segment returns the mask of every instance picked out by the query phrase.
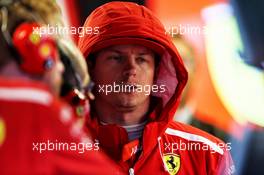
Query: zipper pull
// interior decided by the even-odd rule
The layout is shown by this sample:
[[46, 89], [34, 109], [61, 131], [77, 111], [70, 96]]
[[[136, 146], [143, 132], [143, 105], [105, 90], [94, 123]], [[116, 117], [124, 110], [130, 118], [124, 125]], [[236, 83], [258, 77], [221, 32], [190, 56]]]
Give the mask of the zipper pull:
[[134, 175], [134, 170], [135, 169], [131, 168], [129, 170], [129, 175]]

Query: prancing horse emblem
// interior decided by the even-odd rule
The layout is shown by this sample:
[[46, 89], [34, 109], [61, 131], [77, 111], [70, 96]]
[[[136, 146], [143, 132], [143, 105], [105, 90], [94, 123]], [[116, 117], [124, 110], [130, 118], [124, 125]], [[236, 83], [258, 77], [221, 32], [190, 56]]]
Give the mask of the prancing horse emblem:
[[163, 157], [164, 164], [166, 169], [169, 173], [171, 175], [176, 175], [179, 170], [180, 166], [180, 156], [176, 154], [172, 154], [170, 153], [168, 154], [164, 154]]

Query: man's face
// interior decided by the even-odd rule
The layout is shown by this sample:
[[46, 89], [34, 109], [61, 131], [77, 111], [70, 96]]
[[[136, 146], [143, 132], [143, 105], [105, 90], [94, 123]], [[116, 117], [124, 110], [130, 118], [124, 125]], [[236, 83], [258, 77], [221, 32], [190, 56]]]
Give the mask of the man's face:
[[[149, 95], [147, 95], [142, 88], [142, 91], [136, 87], [133, 87], [137, 90], [126, 92], [130, 90], [124, 86], [127, 85], [138, 85], [144, 88], [144, 86], [149, 86], [153, 85], [155, 66], [154, 53], [146, 47], [138, 45], [116, 45], [100, 51], [96, 56], [95, 64], [91, 70], [92, 78], [96, 85], [96, 101], [99, 97], [103, 101], [112, 105], [116, 107], [120, 110], [132, 110], [139, 105], [149, 100]], [[116, 87], [117, 92], [113, 92], [114, 90], [114, 83], [117, 85], [123, 85], [123, 90]], [[106, 90], [111, 90], [112, 85], [112, 92], [108, 92], [106, 95]], [[101, 89], [104, 85], [104, 91]], [[107, 84], [109, 87], [106, 89]]]

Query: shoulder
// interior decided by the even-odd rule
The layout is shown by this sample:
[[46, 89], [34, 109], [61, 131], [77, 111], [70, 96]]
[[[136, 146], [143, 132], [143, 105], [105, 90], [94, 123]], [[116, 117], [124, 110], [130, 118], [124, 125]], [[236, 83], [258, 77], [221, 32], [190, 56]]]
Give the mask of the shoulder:
[[195, 135], [206, 138], [207, 139], [211, 140], [215, 142], [223, 142], [223, 141], [216, 137], [202, 130], [187, 124], [182, 123], [174, 121], [172, 123], [171, 121], [167, 128], [166, 133], [173, 135], [176, 133], [179, 133], [175, 135], [183, 136], [184, 136], [184, 133], [189, 136], [191, 135], [195, 136]]
[[45, 85], [36, 82], [17, 79], [0, 79], [0, 99], [1, 101], [12, 102], [18, 102], [36, 104], [46, 106], [50, 106], [54, 101], [54, 97]]
[[[70, 107], [65, 103], [53, 94], [45, 84], [34, 81], [28, 81], [15, 78], [9, 79], [4, 78], [0, 76], [0, 100], [1, 106], [3, 105], [7, 106], [5, 110], [10, 110], [14, 109], [22, 114], [26, 114], [37, 115], [50, 115], [69, 116], [72, 112]], [[62, 118], [67, 118], [66, 116]]]
[[[210, 172], [214, 174], [233, 174], [235, 171], [234, 165], [229, 150], [231, 150], [231, 146], [230, 143], [225, 143], [219, 139], [197, 128], [182, 123], [176, 122], [170, 122], [164, 132], [162, 136], [158, 138], [158, 141], [161, 155], [177, 155], [183, 158], [184, 157], [185, 162], [187, 165], [185, 166], [200, 167], [197, 171], [203, 172], [202, 174]], [[210, 166], [210, 169], [205, 168]]]
[[219, 138], [215, 137], [212, 135], [199, 129], [186, 124], [181, 123], [173, 121], [174, 122], [170, 122], [170, 123], [166, 129], [164, 135], [171, 140], [175, 140], [179, 141], [180, 140], [186, 143], [195, 143], [208, 146], [208, 151], [211, 151], [219, 153], [219, 154], [223, 155], [227, 148], [226, 149], [227, 145], [221, 140]]
[[15, 117], [16, 121], [18, 119], [17, 116], [20, 116], [21, 120], [25, 115], [27, 119], [31, 118], [35, 122], [49, 127], [53, 125], [55, 129], [64, 127], [64, 125], [70, 126], [73, 122], [75, 117], [71, 107], [55, 96], [51, 92], [45, 84], [33, 81], [27, 81], [19, 79], [4, 79], [0, 77], [0, 107], [1, 105], [0, 111], [3, 116], [11, 115]]

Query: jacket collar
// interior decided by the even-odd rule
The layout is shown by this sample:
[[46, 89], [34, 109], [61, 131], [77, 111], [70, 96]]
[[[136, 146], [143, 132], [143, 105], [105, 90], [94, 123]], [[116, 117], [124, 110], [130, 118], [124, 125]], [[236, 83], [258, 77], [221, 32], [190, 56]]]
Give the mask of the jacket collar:
[[[126, 149], [128, 145], [133, 145], [132, 143], [133, 141], [129, 142], [127, 131], [122, 127], [115, 124], [101, 125], [96, 114], [93, 111], [86, 121], [86, 125], [91, 131], [93, 138], [98, 140], [101, 148], [113, 159], [118, 162], [122, 161], [124, 149]], [[157, 138], [168, 123], [168, 122], [157, 121], [162, 108], [161, 99], [152, 99], [155, 101], [156, 105], [153, 109], [148, 115], [148, 121], [144, 129], [142, 138], [139, 141], [139, 147], [141, 147], [143, 155], [150, 153], [157, 143]]]

